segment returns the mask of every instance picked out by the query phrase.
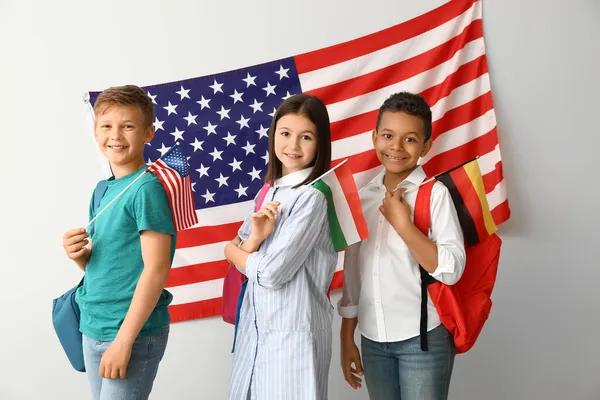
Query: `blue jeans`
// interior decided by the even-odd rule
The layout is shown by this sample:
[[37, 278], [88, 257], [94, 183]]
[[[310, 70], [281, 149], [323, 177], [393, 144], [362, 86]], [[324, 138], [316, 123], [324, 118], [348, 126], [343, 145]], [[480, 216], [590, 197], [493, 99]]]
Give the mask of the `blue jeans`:
[[441, 325], [428, 333], [428, 351], [421, 351], [419, 336], [404, 341], [383, 343], [373, 341], [363, 336], [361, 342], [363, 370], [370, 400], [446, 400], [448, 396], [449, 386], [456, 352], [452, 337], [445, 327]]
[[83, 335], [83, 348], [85, 365], [89, 382], [94, 400], [145, 400], [149, 397], [158, 368], [166, 348], [169, 332], [169, 325], [159, 335], [139, 337], [135, 340], [126, 373], [126, 379], [105, 379], [99, 376], [99, 367], [103, 355], [113, 341], [97, 341]]

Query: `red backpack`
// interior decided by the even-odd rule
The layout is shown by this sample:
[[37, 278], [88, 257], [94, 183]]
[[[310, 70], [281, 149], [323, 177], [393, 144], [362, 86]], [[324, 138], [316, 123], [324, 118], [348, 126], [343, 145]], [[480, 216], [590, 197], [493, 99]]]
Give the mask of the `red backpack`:
[[[455, 285], [446, 285], [434, 279], [421, 267], [422, 292], [420, 337], [422, 350], [427, 351], [427, 293], [428, 291], [439, 315], [441, 322], [453, 336], [457, 354], [465, 353], [474, 345], [488, 317], [492, 306], [491, 295], [496, 279], [502, 240], [494, 233], [469, 247], [465, 242], [466, 258], [466, 264], [464, 272], [460, 280]], [[421, 232], [427, 236], [431, 223], [430, 204], [432, 188], [436, 181], [434, 180], [419, 187], [414, 210], [414, 223]]]

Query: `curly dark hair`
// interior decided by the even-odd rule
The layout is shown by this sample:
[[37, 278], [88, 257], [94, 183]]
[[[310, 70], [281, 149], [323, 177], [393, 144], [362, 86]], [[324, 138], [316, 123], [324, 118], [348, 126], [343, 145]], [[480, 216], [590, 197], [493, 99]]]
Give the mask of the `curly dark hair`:
[[401, 112], [418, 117], [423, 121], [425, 136], [425, 142], [431, 138], [432, 128], [432, 115], [431, 110], [424, 98], [417, 94], [406, 92], [400, 92], [392, 95], [386, 100], [380, 108], [377, 119], [376, 130], [379, 130], [380, 121], [384, 112]]

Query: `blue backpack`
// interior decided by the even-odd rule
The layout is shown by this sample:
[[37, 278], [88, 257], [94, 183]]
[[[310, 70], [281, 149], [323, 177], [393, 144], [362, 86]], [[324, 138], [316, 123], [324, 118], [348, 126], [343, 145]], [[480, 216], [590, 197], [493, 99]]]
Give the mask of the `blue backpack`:
[[[85, 367], [83, 355], [82, 335], [79, 329], [80, 317], [80, 310], [75, 300], [75, 292], [83, 283], [83, 277], [78, 285], [69, 290], [61, 296], [53, 300], [52, 315], [52, 320], [55, 331], [62, 346], [70, 362], [74, 369], [80, 372], [85, 372]], [[103, 180], [98, 183], [94, 191], [93, 200], [93, 214], [95, 215], [101, 200], [107, 188], [107, 181]], [[91, 237], [94, 229], [93, 224], [89, 231]]]

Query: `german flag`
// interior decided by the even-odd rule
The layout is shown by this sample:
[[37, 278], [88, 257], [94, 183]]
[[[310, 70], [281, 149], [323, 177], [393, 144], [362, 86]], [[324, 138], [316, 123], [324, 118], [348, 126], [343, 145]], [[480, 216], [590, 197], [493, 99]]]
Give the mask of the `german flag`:
[[437, 176], [436, 179], [441, 182], [448, 188], [456, 208], [465, 239], [468, 247], [475, 245], [497, 231], [497, 227], [492, 217], [487, 199], [482, 176], [477, 160], [477, 158]]

